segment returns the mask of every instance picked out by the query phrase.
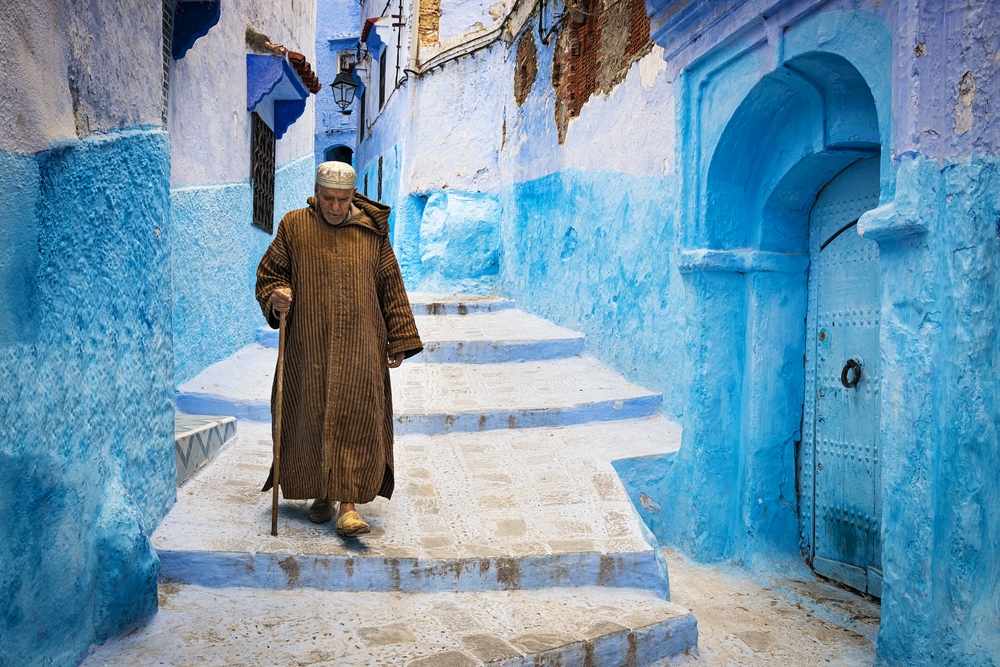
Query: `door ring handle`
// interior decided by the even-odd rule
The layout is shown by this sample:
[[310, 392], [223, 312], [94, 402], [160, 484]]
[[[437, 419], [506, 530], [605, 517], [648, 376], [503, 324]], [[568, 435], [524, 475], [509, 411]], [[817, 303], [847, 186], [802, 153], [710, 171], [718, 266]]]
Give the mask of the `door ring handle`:
[[852, 388], [857, 386], [860, 380], [862, 373], [862, 366], [856, 359], [849, 359], [844, 366], [841, 375], [841, 381], [844, 387], [848, 388]]

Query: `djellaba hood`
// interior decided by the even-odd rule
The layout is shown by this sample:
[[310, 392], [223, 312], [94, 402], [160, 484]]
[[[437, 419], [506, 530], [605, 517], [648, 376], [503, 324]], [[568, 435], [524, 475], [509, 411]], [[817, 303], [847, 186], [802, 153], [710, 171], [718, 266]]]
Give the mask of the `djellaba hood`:
[[[360, 212], [336, 226], [356, 225], [363, 226], [380, 235], [387, 235], [389, 231], [389, 225], [388, 221], [391, 211], [391, 207], [372, 200], [359, 193], [355, 193], [352, 204]], [[307, 200], [308, 205], [320, 220], [324, 220], [316, 196], [310, 196]]]

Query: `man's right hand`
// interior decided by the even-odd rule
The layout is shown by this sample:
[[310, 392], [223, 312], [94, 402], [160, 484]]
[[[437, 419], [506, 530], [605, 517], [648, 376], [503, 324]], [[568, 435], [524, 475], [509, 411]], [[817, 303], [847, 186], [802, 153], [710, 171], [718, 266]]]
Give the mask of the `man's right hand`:
[[270, 297], [270, 307], [276, 312], [286, 312], [290, 309], [292, 302], [292, 293], [290, 289], [286, 288], [278, 288], [273, 291]]

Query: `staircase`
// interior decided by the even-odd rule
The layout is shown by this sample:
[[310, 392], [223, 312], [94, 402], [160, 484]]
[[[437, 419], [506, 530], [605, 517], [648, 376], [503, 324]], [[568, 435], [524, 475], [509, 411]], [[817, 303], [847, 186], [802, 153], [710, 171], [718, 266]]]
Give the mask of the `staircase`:
[[391, 502], [381, 498], [359, 509], [373, 530], [363, 538], [339, 539], [331, 523], [317, 526], [307, 520], [308, 501], [282, 501], [278, 537], [270, 536], [270, 495], [258, 492], [271, 462], [269, 395], [276, 358], [276, 336], [265, 328], [254, 343], [178, 388], [177, 407], [183, 413], [232, 415], [240, 419], [238, 439], [178, 490], [178, 502], [152, 537], [161, 560], [161, 611], [141, 630], [99, 648], [82, 664], [289, 664], [454, 666], [493, 665], [655, 665], [696, 647], [697, 626], [690, 612], [670, 602], [666, 567], [656, 543], [635, 512], [611, 465], [611, 460], [666, 453], [679, 447], [680, 429], [660, 416], [660, 396], [631, 384], [586, 354], [583, 336], [518, 310], [513, 302], [495, 298], [460, 299], [410, 295], [425, 351], [392, 372], [396, 435], [396, 490]]

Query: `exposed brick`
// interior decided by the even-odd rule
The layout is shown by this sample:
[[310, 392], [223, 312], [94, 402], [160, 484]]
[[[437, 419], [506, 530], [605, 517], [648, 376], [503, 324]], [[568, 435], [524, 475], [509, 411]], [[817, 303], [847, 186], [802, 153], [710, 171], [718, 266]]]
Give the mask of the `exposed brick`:
[[529, 26], [523, 33], [518, 43], [516, 58], [514, 80], [514, 94], [516, 105], [521, 106], [527, 98], [530, 93], [537, 75], [538, 68], [537, 57], [537, 50], [532, 28]]
[[650, 25], [646, 13], [644, 0], [577, 0], [567, 6], [569, 20], [557, 39], [554, 53], [552, 82], [556, 97], [555, 117], [560, 145], [564, 142], [569, 120], [579, 115], [584, 104], [596, 92], [607, 94], [624, 79], [633, 62], [650, 51], [651, 44], [649, 33]]

